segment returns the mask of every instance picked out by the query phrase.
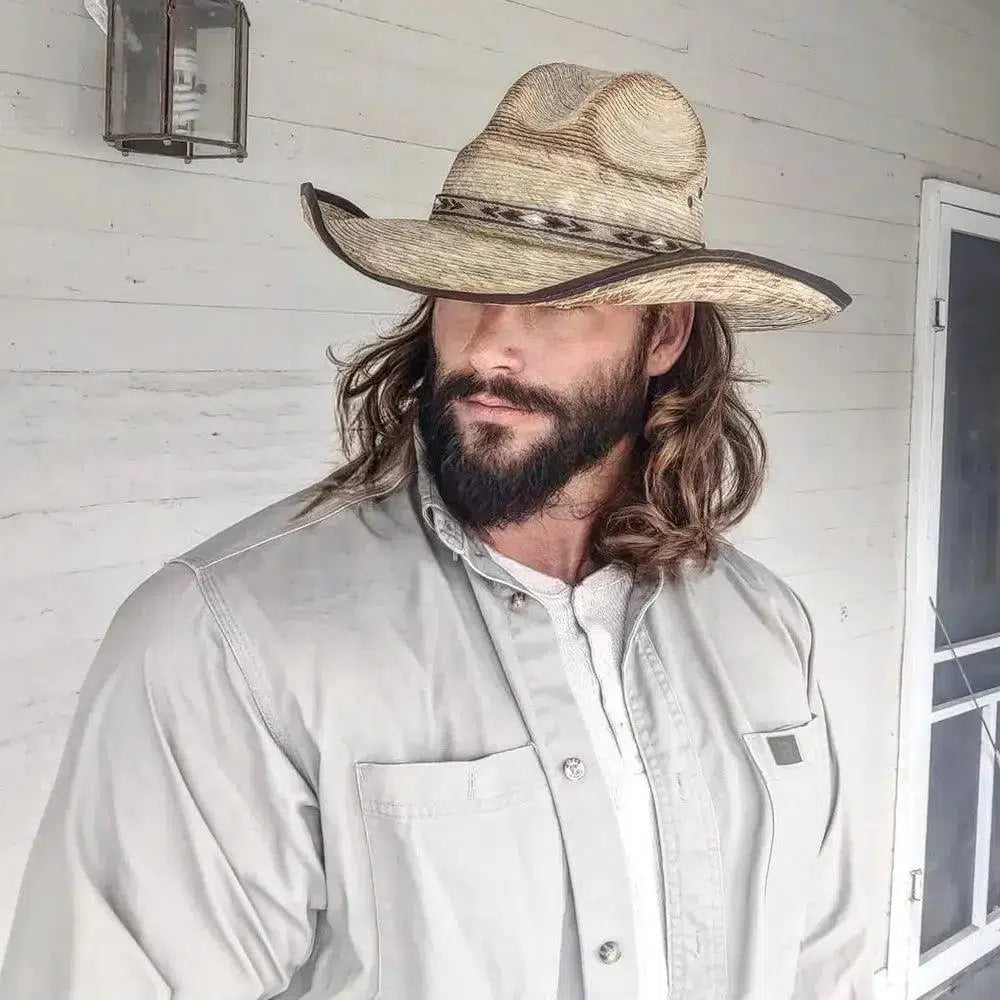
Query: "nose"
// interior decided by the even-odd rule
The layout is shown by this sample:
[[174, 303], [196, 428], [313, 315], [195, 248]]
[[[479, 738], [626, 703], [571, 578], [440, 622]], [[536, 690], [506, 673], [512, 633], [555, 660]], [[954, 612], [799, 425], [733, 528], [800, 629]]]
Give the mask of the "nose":
[[523, 346], [526, 329], [522, 307], [489, 303], [482, 304], [470, 328], [466, 349], [466, 355], [469, 365], [479, 374], [485, 377], [495, 374], [518, 374], [523, 371], [525, 363]]

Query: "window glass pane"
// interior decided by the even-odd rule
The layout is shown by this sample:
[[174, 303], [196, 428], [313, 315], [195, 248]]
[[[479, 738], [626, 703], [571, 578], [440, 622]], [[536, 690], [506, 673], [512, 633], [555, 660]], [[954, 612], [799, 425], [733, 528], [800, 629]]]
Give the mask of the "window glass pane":
[[995, 919], [1000, 913], [1000, 767], [995, 760], [993, 772], [994, 778], [989, 879], [987, 901], [988, 919]]
[[[961, 663], [973, 691], [976, 695], [992, 688], [1000, 687], [1000, 647], [980, 653], [960, 656]], [[950, 655], [948, 659], [935, 665], [933, 700], [936, 705], [959, 698], [968, 696], [969, 692], [958, 666]]]
[[920, 953], [927, 951], [970, 925], [972, 916], [972, 907], [978, 797], [979, 767], [982, 727], [979, 711], [971, 711], [934, 724], [932, 729], [929, 798]]
[[[953, 642], [1000, 633], [1000, 313], [996, 305], [996, 290], [1000, 283], [1000, 241], [955, 232], [952, 238], [948, 311], [938, 588], [938, 607]], [[942, 647], [944, 640], [939, 627], [937, 645]]]

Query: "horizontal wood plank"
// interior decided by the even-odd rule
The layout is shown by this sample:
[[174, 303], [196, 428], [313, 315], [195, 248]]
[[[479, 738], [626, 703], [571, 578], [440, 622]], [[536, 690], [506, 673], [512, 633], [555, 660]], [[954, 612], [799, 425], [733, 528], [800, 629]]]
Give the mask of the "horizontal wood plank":
[[238, 370], [311, 371], [324, 378], [335, 372], [325, 356], [328, 347], [341, 357], [353, 347], [389, 329], [413, 299], [402, 293], [393, 297], [400, 308], [391, 312], [345, 312], [337, 310], [279, 309], [263, 311], [236, 307], [146, 303], [11, 298], [0, 305], [6, 318], [5, 336], [0, 339], [0, 371], [98, 372], [103, 371], [215, 371]]

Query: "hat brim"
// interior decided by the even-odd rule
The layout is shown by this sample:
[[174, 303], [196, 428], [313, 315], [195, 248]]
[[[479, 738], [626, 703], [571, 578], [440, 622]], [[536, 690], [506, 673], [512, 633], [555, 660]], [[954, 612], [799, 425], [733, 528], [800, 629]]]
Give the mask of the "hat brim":
[[711, 302], [721, 309], [735, 328], [765, 330], [816, 323], [830, 318], [851, 303], [851, 297], [831, 281], [771, 259], [739, 251], [718, 249], [686, 249], [652, 255], [606, 252], [537, 241], [485, 224], [481, 227], [448, 220], [373, 219], [351, 202], [305, 183], [300, 190], [305, 219], [329, 249], [351, 267], [376, 281], [424, 295], [507, 304], [579, 304], [607, 302], [635, 305], [657, 305], [688, 301]]

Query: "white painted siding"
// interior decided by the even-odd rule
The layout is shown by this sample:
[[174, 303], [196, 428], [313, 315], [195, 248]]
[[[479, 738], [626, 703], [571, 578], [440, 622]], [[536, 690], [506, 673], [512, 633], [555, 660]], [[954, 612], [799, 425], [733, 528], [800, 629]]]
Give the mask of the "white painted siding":
[[929, 174], [999, 191], [1000, 8], [988, 0], [687, 0], [252, 0], [250, 157], [244, 164], [183, 165], [117, 157], [101, 143], [103, 39], [78, 0], [0, 0], [0, 412], [2, 419], [0, 510], [0, 686], [0, 943], [5, 939], [21, 869], [53, 775], [80, 680], [114, 607], [158, 563], [248, 512], [316, 478], [333, 452], [326, 344], [341, 349], [387, 321], [404, 300], [339, 266], [300, 221], [295, 186], [306, 178], [343, 193], [373, 214], [424, 215], [457, 148], [480, 128], [507, 84], [533, 63], [558, 59], [663, 72], [699, 105], [711, 146], [708, 240], [781, 257], [840, 281], [857, 299], [845, 315], [815, 330], [750, 335], [746, 359], [768, 382], [753, 392], [771, 441], [773, 466], [767, 495], [738, 538], [796, 585], [812, 608], [822, 642], [820, 660], [833, 710], [845, 719], [845, 777], [853, 795], [877, 941], [872, 967], [882, 964], [889, 876], [901, 634], [908, 423], [919, 182]]

